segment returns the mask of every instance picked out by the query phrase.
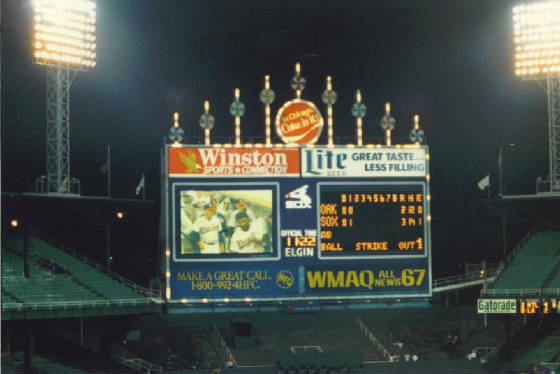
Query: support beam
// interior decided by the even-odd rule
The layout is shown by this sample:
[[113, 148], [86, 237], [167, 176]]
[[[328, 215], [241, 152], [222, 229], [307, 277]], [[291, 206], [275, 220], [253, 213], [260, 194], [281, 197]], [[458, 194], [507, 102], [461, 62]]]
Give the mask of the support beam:
[[23, 221], [23, 242], [24, 246], [23, 251], [23, 256], [24, 276], [29, 279], [30, 277], [30, 241], [31, 229], [27, 223]]
[[106, 262], [107, 272], [110, 273], [111, 267], [111, 234], [110, 223], [106, 223], [106, 252], [107, 250], [106, 257]]
[[34, 332], [34, 320], [25, 320], [25, 336], [24, 359], [24, 369], [26, 373], [31, 372], [32, 370], [32, 356], [34, 348], [35, 339]]
[[502, 261], [505, 263], [507, 259], [507, 219], [505, 209], [503, 213], [502, 211], [501, 220], [501, 232], [502, 252]]
[[69, 68], [60, 66], [47, 66], [47, 166], [47, 193], [70, 193], [70, 188], [70, 90], [72, 74]]
[[549, 142], [550, 184], [550, 192], [560, 192], [560, 76], [547, 77], [548, 118]]

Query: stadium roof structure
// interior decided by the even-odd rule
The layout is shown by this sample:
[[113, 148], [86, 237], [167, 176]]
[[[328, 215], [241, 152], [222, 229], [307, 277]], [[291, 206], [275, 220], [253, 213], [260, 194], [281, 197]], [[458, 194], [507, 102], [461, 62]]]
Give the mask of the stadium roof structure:
[[40, 223], [47, 219], [49, 223], [94, 224], [104, 224], [113, 219], [115, 212], [120, 211], [150, 214], [155, 206], [153, 200], [126, 199], [98, 196], [88, 196], [61, 194], [6, 193], [2, 194], [2, 211], [3, 219], [7, 220], [15, 218], [33, 223]]
[[511, 218], [518, 216], [523, 216], [529, 218], [535, 218], [534, 222], [557, 224], [557, 213], [560, 208], [560, 193], [540, 193], [538, 194], [530, 194], [510, 195], [496, 196], [486, 200], [486, 204], [493, 209], [500, 215], [505, 215]]

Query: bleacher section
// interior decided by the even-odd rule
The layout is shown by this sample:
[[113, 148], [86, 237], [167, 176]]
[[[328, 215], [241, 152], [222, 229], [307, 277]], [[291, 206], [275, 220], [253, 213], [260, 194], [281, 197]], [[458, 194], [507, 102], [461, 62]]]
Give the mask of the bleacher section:
[[[462, 312], [456, 315], [450, 314], [447, 309], [421, 311], [395, 310], [390, 316], [374, 315], [363, 317], [363, 321], [369, 329], [391, 354], [396, 360], [405, 361], [405, 355], [417, 355], [420, 361], [429, 360], [446, 360], [455, 359], [459, 357], [463, 358], [474, 349], [481, 346], [490, 347], [497, 347], [503, 340], [503, 325], [491, 321], [485, 329], [480, 316], [471, 314], [472, 310], [456, 308]], [[518, 321], [511, 323], [517, 328]], [[453, 336], [457, 336], [457, 340], [454, 344]]]
[[544, 289], [556, 289], [560, 288], [560, 243], [560, 231], [547, 230], [538, 232], [532, 235], [519, 249], [515, 254], [508, 265], [501, 273], [496, 281], [489, 289], [493, 294], [514, 295], [528, 295], [531, 293], [538, 293]]
[[29, 310], [35, 311], [44, 310], [57, 310], [97, 308], [105, 308], [113, 306], [138, 307], [146, 306], [153, 312], [155, 304], [146, 292], [141, 293], [144, 289], [140, 287], [134, 289], [120, 281], [111, 277], [96, 267], [86, 263], [46, 242], [37, 238], [31, 238], [30, 245], [30, 278], [25, 278], [24, 273], [23, 240], [19, 239], [4, 242], [2, 246], [2, 312]]
[[529, 348], [517, 356], [513, 362], [508, 365], [508, 367], [520, 370], [524, 369], [529, 370], [539, 363], [554, 363], [560, 354], [560, 329], [550, 335], [538, 341], [535, 345]]
[[[274, 363], [281, 357], [291, 352], [291, 347], [319, 346], [324, 353], [343, 351], [352, 351], [360, 354], [362, 361], [369, 362], [386, 360], [368, 340], [355, 324], [349, 323], [343, 326], [338, 325], [317, 327], [312, 324], [307, 329], [302, 322], [302, 327], [295, 328], [287, 328], [280, 324], [276, 326], [256, 327], [256, 346], [241, 346], [237, 343], [232, 349], [233, 354], [239, 366], [265, 365]], [[298, 316], [302, 319], [308, 319], [313, 316]]]
[[[87, 374], [92, 372], [58, 362], [40, 355], [33, 355], [31, 362], [35, 373], [51, 373], [56, 374], [63, 373], [78, 373]], [[2, 373], [25, 373], [23, 361], [24, 360], [23, 353], [19, 352], [12, 357], [5, 355], [2, 356]]]
[[545, 286], [548, 288], [551, 289], [560, 289], [560, 271], [557, 271], [551, 278], [549, 283]]

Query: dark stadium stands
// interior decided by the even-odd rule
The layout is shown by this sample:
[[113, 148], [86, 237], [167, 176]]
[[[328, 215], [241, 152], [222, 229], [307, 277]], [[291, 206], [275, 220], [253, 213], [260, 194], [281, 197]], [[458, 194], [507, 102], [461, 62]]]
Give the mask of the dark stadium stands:
[[146, 359], [165, 370], [189, 370], [193, 367], [202, 367], [204, 362], [211, 362], [218, 361], [214, 348], [210, 345], [206, 335], [208, 333], [202, 329], [190, 329], [178, 327], [171, 328], [161, 326], [157, 327], [144, 327], [139, 330], [140, 339], [133, 341], [126, 342], [126, 346], [121, 345], [112, 350], [123, 357], [138, 358]]
[[[32, 359], [32, 365], [34, 372], [39, 373], [66, 374], [64, 373], [73, 374], [82, 374], [93, 373], [93, 371], [89, 371], [79, 368], [58, 362], [40, 355], [34, 355]], [[23, 366], [23, 355], [22, 352], [15, 354], [11, 357], [7, 354], [2, 356], [2, 373], [21, 373], [25, 372]]]
[[2, 245], [2, 312], [25, 310], [44, 310], [98, 308], [105, 308], [111, 306], [151, 306], [155, 306], [154, 299], [160, 295], [155, 291], [146, 289], [113, 277], [101, 270], [101, 266], [92, 262], [87, 263], [39, 238], [32, 237], [30, 241], [30, 278], [25, 278], [24, 273], [23, 242], [21, 238], [4, 241]]
[[[234, 346], [232, 350], [235, 358], [240, 366], [260, 365], [273, 363], [280, 357], [291, 352], [291, 347], [319, 347], [324, 352], [334, 352], [346, 350], [350, 350], [359, 354], [362, 361], [384, 361], [383, 357], [358, 328], [353, 322], [343, 326], [327, 326], [317, 327], [312, 324], [308, 324], [302, 323], [302, 327], [294, 328], [288, 328], [284, 325], [257, 327], [256, 346]], [[314, 317], [308, 316], [297, 316], [304, 320]]]
[[513, 255], [509, 263], [501, 273], [494, 284], [489, 287], [488, 294], [501, 295], [522, 295], [527, 296], [533, 294], [537, 294], [549, 289], [553, 290], [559, 288], [560, 278], [560, 231], [544, 230], [535, 233], [526, 240]]
[[[454, 308], [452, 314], [448, 308], [434, 309], [428, 310], [417, 310], [395, 309], [391, 315], [384, 314], [366, 316], [363, 320], [370, 330], [394, 357], [400, 361], [405, 361], [405, 355], [417, 355], [419, 361], [432, 360], [447, 360], [459, 358], [464, 358], [477, 347], [496, 347], [503, 341], [503, 327], [491, 318], [488, 327], [484, 328], [481, 316], [474, 314], [471, 308]], [[454, 336], [458, 337], [454, 344]]]
[[560, 330], [558, 330], [542, 338], [522, 352], [510, 363], [506, 366], [510, 368], [520, 370], [524, 369], [529, 370], [539, 363], [551, 363], [558, 362], [560, 351]]
[[[2, 372], [27, 372], [32, 369], [36, 373], [88, 373], [83, 368], [95, 369], [88, 372], [105, 372], [107, 365], [117, 368], [122, 373], [132, 366], [139, 366], [140, 360], [119, 361], [120, 357], [110, 360], [109, 355], [103, 356], [100, 351], [109, 352], [110, 348], [111, 326], [106, 317], [116, 318], [120, 315], [147, 313], [152, 314], [161, 312], [159, 292], [136, 285], [117, 274], [105, 272], [102, 266], [75, 253], [69, 253], [39, 238], [30, 236], [27, 259], [23, 238], [2, 238], [2, 253], [1, 274], [3, 341], [8, 347], [9, 354], [2, 356]], [[86, 365], [75, 365], [64, 353], [80, 348], [78, 362]], [[72, 325], [78, 321], [81, 330], [72, 331]], [[40, 341], [34, 353], [28, 349]], [[14, 353], [26, 346], [25, 352]], [[97, 325], [101, 328], [96, 331], [92, 326]], [[50, 325], [62, 327], [48, 329]], [[67, 349], [59, 348], [65, 343]], [[53, 321], [67, 321], [58, 324]], [[59, 343], [52, 343], [54, 338]]]

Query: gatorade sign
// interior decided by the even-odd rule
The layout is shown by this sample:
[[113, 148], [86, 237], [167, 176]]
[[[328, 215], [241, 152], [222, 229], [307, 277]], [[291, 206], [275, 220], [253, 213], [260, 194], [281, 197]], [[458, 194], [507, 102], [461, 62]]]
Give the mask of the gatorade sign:
[[312, 102], [299, 99], [295, 99], [285, 103], [278, 112], [275, 121], [277, 134], [285, 144], [297, 144], [302, 145], [315, 143], [321, 134], [323, 127], [323, 119], [318, 109]]
[[478, 299], [477, 306], [478, 314], [506, 314], [508, 313], [513, 314], [517, 313], [517, 303], [515, 299]]

